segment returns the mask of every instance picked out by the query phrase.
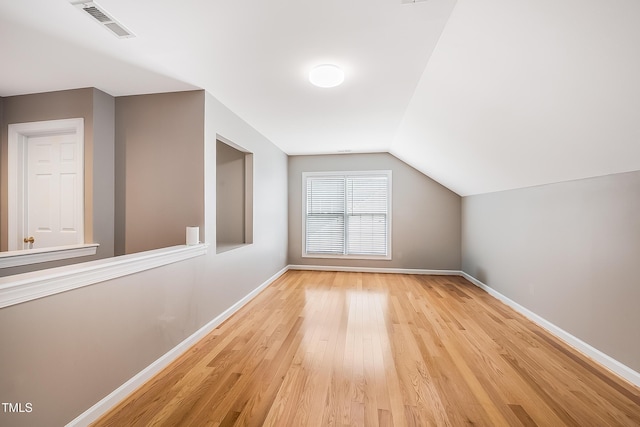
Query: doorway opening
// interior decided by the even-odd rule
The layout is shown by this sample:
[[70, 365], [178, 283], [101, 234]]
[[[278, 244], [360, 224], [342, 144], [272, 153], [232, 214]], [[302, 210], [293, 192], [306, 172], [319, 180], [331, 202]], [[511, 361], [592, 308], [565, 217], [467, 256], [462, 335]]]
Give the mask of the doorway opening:
[[8, 125], [8, 251], [46, 248], [84, 244], [84, 120], [80, 118], [44, 121]]

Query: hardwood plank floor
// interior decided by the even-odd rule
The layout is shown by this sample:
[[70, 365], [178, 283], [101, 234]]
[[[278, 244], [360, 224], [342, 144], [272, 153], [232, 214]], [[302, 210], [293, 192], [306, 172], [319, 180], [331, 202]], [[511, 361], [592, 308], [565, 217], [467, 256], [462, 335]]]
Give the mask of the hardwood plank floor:
[[563, 426], [640, 426], [640, 391], [576, 351], [461, 277], [329, 272], [289, 271], [175, 362], [97, 421], [94, 426], [414, 426]]

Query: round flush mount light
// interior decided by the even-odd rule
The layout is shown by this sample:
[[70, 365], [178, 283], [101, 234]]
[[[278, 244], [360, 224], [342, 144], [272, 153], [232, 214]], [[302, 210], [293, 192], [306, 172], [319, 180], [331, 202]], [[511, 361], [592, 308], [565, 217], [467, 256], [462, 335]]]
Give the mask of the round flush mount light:
[[340, 85], [344, 80], [344, 73], [340, 67], [330, 64], [324, 64], [316, 66], [312, 69], [309, 75], [309, 81], [315, 86], [323, 88], [331, 88]]

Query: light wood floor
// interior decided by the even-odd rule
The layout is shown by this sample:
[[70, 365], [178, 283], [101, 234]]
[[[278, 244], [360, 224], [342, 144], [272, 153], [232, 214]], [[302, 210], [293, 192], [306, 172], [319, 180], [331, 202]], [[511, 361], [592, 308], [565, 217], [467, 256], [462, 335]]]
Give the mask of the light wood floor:
[[266, 426], [422, 426], [467, 425], [490, 426], [640, 426], [640, 391], [578, 353], [461, 277], [289, 271], [162, 372], [98, 421], [95, 426], [229, 426], [233, 425]]

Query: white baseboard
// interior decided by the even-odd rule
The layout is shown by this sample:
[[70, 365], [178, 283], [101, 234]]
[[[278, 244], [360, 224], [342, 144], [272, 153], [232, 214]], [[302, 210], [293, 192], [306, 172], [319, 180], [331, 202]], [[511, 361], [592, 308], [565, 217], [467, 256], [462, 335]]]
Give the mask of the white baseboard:
[[65, 426], [70, 427], [76, 427], [86, 426], [95, 421], [101, 416], [133, 392], [166, 367], [177, 358], [227, 319], [246, 304], [265, 288], [288, 270], [289, 268], [285, 267], [237, 302], [159, 358], [104, 398], [70, 422]]
[[438, 270], [416, 269], [390, 268], [368, 267], [335, 266], [314, 265], [290, 265], [287, 267], [291, 270], [301, 270], [324, 271], [351, 272], [374, 273], [384, 273], [405, 274], [428, 275], [461, 275], [461, 272], [457, 270]]
[[288, 269], [295, 270], [331, 271], [385, 273], [434, 275], [454, 275], [461, 276], [512, 308], [552, 334], [580, 352], [634, 385], [640, 388], [640, 374], [634, 370], [583, 341], [507, 297], [463, 271], [457, 270], [435, 270], [413, 269], [382, 268], [308, 265], [289, 265]]
[[494, 297], [512, 308], [549, 332], [580, 352], [634, 385], [640, 388], [640, 373], [639, 373], [604, 353], [550, 322], [514, 301], [470, 275], [462, 271], [458, 274], [465, 278]]

